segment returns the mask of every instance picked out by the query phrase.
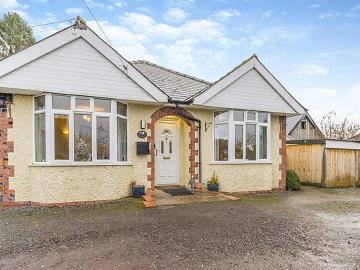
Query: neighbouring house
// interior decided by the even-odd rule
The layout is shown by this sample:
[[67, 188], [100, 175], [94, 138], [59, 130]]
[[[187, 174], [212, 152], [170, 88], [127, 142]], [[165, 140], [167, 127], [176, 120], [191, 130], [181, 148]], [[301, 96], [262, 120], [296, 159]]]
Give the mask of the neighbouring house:
[[322, 133], [318, 127], [315, 122], [311, 117], [309, 113], [307, 111], [302, 115], [298, 115], [286, 118], [286, 133], [288, 137], [287, 140], [305, 140], [320, 139], [324, 138], [323, 134]]
[[0, 98], [1, 102], [0, 127], [0, 156], [2, 167], [0, 174], [0, 201], [8, 205], [34, 204], [47, 205], [82, 204], [89, 202], [112, 200], [130, 195], [129, 183], [133, 180], [151, 190], [158, 185], [186, 185], [192, 176], [205, 187], [214, 171], [218, 174], [222, 192], [260, 191], [285, 189], [286, 151], [286, 117], [306, 113], [304, 109], [254, 55], [217, 81], [212, 83], [144, 61], [129, 62], [119, 54], [91, 30], [78, 23], [56, 33], [19, 52], [0, 61]]

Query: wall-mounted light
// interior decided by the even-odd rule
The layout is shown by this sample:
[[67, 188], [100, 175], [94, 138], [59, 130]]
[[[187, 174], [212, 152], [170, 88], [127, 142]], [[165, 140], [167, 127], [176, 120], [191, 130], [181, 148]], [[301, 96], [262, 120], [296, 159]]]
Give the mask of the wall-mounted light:
[[141, 120], [140, 123], [140, 127], [141, 129], [145, 129], [146, 127], [146, 121], [145, 120]]
[[69, 134], [69, 130], [63, 130], [63, 132], [62, 130], [63, 134], [68, 135]]

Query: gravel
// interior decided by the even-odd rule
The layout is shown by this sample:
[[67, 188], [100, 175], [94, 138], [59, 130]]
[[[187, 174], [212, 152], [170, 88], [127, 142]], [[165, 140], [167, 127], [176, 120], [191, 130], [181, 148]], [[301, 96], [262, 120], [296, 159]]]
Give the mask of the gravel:
[[[314, 201], [317, 193], [329, 199], [332, 195], [313, 190], [304, 190], [296, 193], [288, 192], [248, 196], [242, 196], [239, 201], [188, 204], [146, 210], [140, 201], [128, 198], [111, 204], [57, 208], [43, 208], [27, 207], [0, 211], [0, 269], [140, 269], [144, 268], [157, 269], [183, 269], [196, 268], [217, 269], [232, 269], [236, 268], [257, 269], [283, 268], [288, 269], [336, 269], [357, 267], [358, 260], [353, 254], [360, 245], [359, 237], [353, 234], [353, 228], [338, 228], [340, 223], [336, 225], [336, 230], [330, 226], [324, 231], [325, 224], [333, 217], [332, 213], [324, 214], [324, 209], [316, 208]], [[344, 256], [336, 256], [340, 247]], [[305, 204], [309, 198], [312, 204]], [[346, 212], [346, 204], [342, 209]], [[349, 215], [355, 212], [351, 210]]]

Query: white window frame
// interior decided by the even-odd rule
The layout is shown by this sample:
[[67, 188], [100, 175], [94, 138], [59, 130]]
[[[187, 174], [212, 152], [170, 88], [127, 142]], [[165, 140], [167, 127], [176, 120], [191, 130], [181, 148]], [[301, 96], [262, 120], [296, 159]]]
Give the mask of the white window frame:
[[[35, 97], [41, 96], [43, 95], [33, 96], [33, 115], [32, 119], [33, 141], [33, 165], [38, 166], [75, 166], [108, 165], [130, 165], [129, 142], [129, 105], [123, 101], [97, 97], [65, 95], [71, 97], [70, 101], [71, 103], [70, 110], [56, 109], [52, 109], [52, 93], [45, 93], [45, 110], [41, 110], [35, 111]], [[90, 114], [92, 119], [91, 121], [92, 129], [92, 161], [84, 162], [74, 161], [74, 153], [75, 149], [74, 140], [74, 114]], [[55, 160], [54, 115], [69, 115], [69, 160]], [[110, 158], [107, 160], [97, 160], [97, 130], [96, 125], [98, 117], [109, 117], [109, 128]], [[40, 113], [45, 113], [46, 145], [46, 162], [36, 162], [35, 157], [35, 115]], [[127, 120], [127, 161], [117, 161], [117, 118], [120, 117]], [[110, 104], [111, 112], [95, 112], [94, 101], [96, 99], [105, 99], [110, 100]], [[75, 108], [75, 98], [83, 98], [90, 99], [90, 109], [79, 109]], [[124, 103], [127, 107], [127, 117], [123, 116], [117, 114], [117, 102]]]
[[[268, 119], [267, 123], [258, 123], [258, 113], [262, 113], [257, 111], [235, 110], [228, 110], [228, 121], [215, 122], [215, 113], [219, 111], [214, 111], [213, 114], [213, 159], [212, 164], [239, 164], [262, 163], [271, 163], [271, 113], [267, 112]], [[228, 132], [229, 136], [228, 141], [228, 161], [219, 161], [215, 160], [216, 155], [215, 150], [215, 125], [219, 124], [228, 124]], [[256, 160], [246, 160], [246, 124], [256, 124]], [[243, 159], [235, 159], [235, 126], [237, 125], [243, 126]], [[260, 135], [259, 131], [261, 126], [267, 127], [267, 159], [260, 159], [259, 156], [260, 151], [259, 147], [260, 139]], [[234, 111], [244, 111], [244, 121], [234, 121]], [[255, 120], [247, 120], [247, 112], [251, 112], [255, 113]]]

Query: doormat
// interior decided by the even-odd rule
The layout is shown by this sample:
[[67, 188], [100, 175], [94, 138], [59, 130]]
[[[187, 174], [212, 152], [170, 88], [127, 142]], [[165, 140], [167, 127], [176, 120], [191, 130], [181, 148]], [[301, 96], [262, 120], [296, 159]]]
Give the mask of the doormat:
[[184, 188], [180, 188], [182, 189], [163, 189], [163, 191], [173, 196], [180, 196], [191, 195], [195, 195], [188, 190]]

